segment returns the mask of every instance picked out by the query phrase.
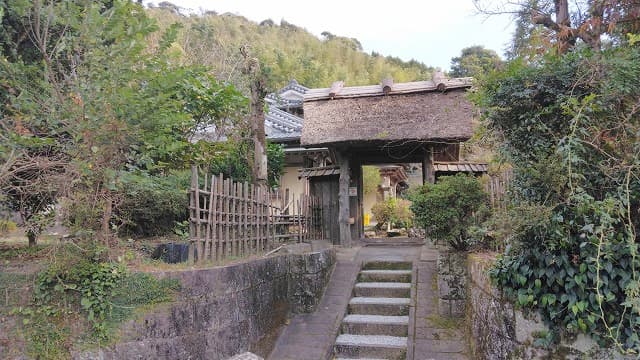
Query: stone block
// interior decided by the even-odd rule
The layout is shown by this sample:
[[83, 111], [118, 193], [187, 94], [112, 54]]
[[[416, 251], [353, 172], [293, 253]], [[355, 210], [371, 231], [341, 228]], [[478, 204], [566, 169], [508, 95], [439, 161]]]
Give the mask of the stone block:
[[549, 331], [549, 328], [544, 324], [539, 315], [535, 314], [527, 318], [525, 318], [521, 310], [514, 310], [515, 318], [515, 338], [517, 342], [522, 343], [528, 342], [532, 342], [533, 340], [532, 334], [535, 332], [545, 331]]
[[450, 317], [451, 315], [451, 305], [450, 300], [443, 299], [439, 299], [438, 302], [438, 315], [442, 317]]
[[455, 317], [464, 317], [466, 314], [466, 305], [467, 301], [464, 299], [460, 299], [462, 300], [450, 300], [450, 316]]
[[261, 357], [250, 352], [246, 352], [241, 354], [236, 355], [229, 359], [227, 360], [263, 360], [265, 359]]

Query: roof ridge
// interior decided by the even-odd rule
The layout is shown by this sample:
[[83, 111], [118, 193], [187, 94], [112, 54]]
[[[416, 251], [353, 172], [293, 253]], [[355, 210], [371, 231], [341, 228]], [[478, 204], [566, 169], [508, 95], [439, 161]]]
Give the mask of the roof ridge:
[[[304, 94], [303, 99], [305, 102], [318, 100], [348, 98], [389, 95], [439, 91], [436, 83], [431, 80], [418, 81], [401, 83], [394, 83], [388, 93], [385, 93], [381, 84], [342, 87], [339, 92], [331, 96], [331, 88], [316, 88], [310, 89]], [[444, 80], [446, 90], [468, 88], [472, 86], [473, 78], [453, 78]]]

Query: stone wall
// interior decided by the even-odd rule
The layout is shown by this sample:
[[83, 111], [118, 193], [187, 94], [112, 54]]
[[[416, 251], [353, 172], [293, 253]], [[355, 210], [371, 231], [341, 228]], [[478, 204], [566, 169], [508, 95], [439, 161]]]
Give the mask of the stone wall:
[[136, 319], [122, 325], [120, 340], [115, 344], [97, 351], [73, 353], [74, 359], [225, 359], [248, 350], [265, 357], [272, 349], [280, 328], [292, 312], [309, 312], [314, 310], [327, 284], [335, 263], [335, 250], [328, 249], [314, 253], [281, 255], [217, 268], [163, 272], [156, 274], [161, 278], [177, 278], [183, 287], [177, 301], [157, 307]]
[[438, 275], [437, 279], [438, 295], [438, 312], [440, 316], [449, 317], [463, 317], [465, 314], [465, 309], [467, 297], [467, 276], [466, 253], [450, 251], [439, 253], [437, 261], [437, 269]]
[[469, 339], [474, 359], [489, 359], [493, 360], [510, 359], [589, 359], [618, 359], [623, 357], [609, 349], [601, 349], [594, 340], [583, 335], [578, 335], [576, 339], [564, 339], [555, 349], [547, 350], [534, 346], [536, 337], [549, 331], [548, 327], [535, 315], [525, 317], [521, 311], [514, 308], [513, 304], [503, 297], [500, 291], [491, 285], [487, 272], [495, 260], [495, 256], [491, 254], [469, 254], [468, 258], [469, 288], [469, 297], [467, 305], [468, 324], [470, 333]]

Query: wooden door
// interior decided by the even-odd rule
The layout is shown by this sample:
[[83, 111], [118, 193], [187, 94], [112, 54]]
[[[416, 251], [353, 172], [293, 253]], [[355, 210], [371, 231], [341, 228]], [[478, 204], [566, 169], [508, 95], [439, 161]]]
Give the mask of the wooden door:
[[331, 244], [339, 244], [339, 226], [338, 222], [339, 192], [339, 176], [335, 175], [330, 176], [314, 177], [310, 177], [310, 194], [319, 198], [322, 206], [322, 228], [325, 239], [327, 239], [333, 243]]

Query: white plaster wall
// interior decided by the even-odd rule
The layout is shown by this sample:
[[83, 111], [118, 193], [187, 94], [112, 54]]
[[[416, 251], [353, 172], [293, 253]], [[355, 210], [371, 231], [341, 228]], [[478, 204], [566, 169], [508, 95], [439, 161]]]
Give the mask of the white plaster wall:
[[300, 195], [305, 194], [305, 189], [307, 185], [307, 180], [303, 178], [304, 179], [298, 179], [298, 176], [300, 167], [295, 166], [291, 167], [285, 167], [284, 172], [281, 178], [280, 188], [285, 189], [290, 189], [290, 195], [294, 195], [297, 200], [300, 196]]

